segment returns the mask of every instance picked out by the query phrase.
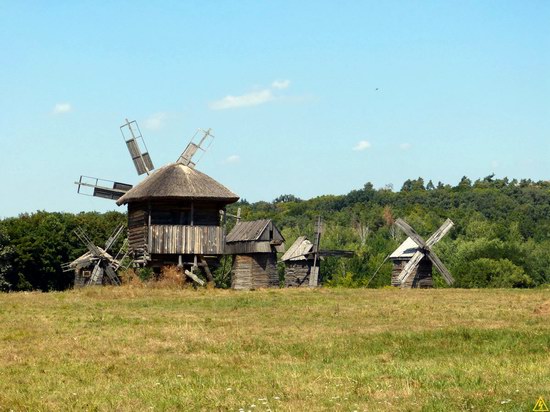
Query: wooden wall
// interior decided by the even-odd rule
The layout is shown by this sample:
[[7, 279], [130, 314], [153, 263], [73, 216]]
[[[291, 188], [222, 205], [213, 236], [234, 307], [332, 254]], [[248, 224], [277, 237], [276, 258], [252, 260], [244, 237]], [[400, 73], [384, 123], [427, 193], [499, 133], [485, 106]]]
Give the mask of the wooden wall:
[[402, 270], [408, 261], [406, 260], [393, 260], [394, 265], [392, 272], [392, 278], [391, 282], [393, 286], [405, 288], [433, 288], [432, 269], [432, 264], [430, 260], [426, 258], [423, 258], [417, 267], [402, 285], [397, 280]]
[[313, 265], [312, 261], [304, 260], [299, 260], [295, 261], [289, 261], [285, 262], [285, 287], [309, 287], [309, 277], [303, 282], [304, 278], [310, 274]]
[[232, 289], [246, 290], [271, 287], [279, 287], [279, 278], [277, 268], [277, 260], [276, 253], [257, 253], [253, 254], [242, 254], [234, 256], [232, 270]]
[[135, 208], [129, 205], [128, 210], [128, 236], [129, 248], [131, 251], [138, 252], [145, 251], [147, 242], [147, 228], [148, 216], [147, 212], [140, 208]]
[[223, 228], [216, 226], [190, 226], [168, 225], [153, 225], [150, 227], [151, 235], [151, 244], [148, 251], [152, 254], [222, 254], [224, 245], [223, 234]]
[[264, 253], [272, 253], [276, 251], [269, 241], [259, 241], [255, 242], [247, 241], [245, 242], [233, 242], [225, 244], [225, 254], [241, 254]]

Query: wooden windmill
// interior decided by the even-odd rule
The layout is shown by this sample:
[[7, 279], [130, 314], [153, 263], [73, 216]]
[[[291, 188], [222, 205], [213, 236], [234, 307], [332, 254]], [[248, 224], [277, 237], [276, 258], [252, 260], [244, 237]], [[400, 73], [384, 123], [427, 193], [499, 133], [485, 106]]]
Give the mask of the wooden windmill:
[[408, 224], [404, 220], [399, 218], [395, 221], [395, 225], [401, 229], [408, 237], [390, 256], [394, 264], [394, 268], [392, 272], [392, 285], [404, 288], [429, 288], [433, 287], [432, 272], [432, 264], [440, 272], [448, 285], [454, 284], [454, 279], [449, 271], [432, 249], [435, 244], [440, 241], [453, 226], [453, 222], [448, 218], [439, 229], [432, 234], [426, 241]]
[[323, 222], [319, 215], [316, 225], [313, 243], [305, 236], [298, 237], [281, 258], [285, 265], [285, 287], [299, 287], [303, 286], [316, 287], [320, 285], [319, 273], [320, 265], [322, 258], [330, 256], [350, 258], [355, 254], [351, 251], [339, 250], [320, 250], [321, 236], [323, 232]]
[[209, 281], [213, 281], [208, 261], [215, 266], [224, 252], [225, 234], [223, 222], [226, 206], [237, 201], [239, 197], [224, 186], [205, 174], [195, 169], [197, 154], [206, 152], [214, 137], [209, 130], [198, 130], [175, 163], [171, 163], [153, 171], [153, 165], [136, 122], [126, 121], [121, 130], [138, 174], [147, 173], [147, 177], [135, 186], [116, 182], [106, 185], [97, 179], [84, 183], [82, 178], [77, 184], [80, 192], [84, 188], [92, 191], [91, 195], [116, 200], [117, 205], [128, 204], [128, 246], [135, 263], [152, 267], [156, 270], [166, 265], [174, 265], [191, 268], [202, 268]]
[[64, 271], [75, 271], [75, 279], [74, 283], [75, 287], [109, 284], [114, 285], [120, 285], [120, 280], [117, 274], [118, 269], [122, 267], [122, 262], [126, 256], [125, 249], [126, 243], [125, 241], [118, 253], [114, 256], [108, 252], [116, 243], [124, 229], [124, 225], [120, 225], [113, 233], [106, 242], [103, 248], [95, 245], [80, 226], [73, 231], [86, 247], [89, 250], [84, 254], [72, 262], [63, 265]]

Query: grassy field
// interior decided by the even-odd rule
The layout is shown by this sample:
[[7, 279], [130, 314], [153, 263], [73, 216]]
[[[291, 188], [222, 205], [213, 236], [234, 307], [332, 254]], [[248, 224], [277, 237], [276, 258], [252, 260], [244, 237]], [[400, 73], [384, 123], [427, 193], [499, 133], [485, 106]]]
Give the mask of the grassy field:
[[123, 287], [119, 288], [96, 288], [58, 293], [24, 293], [0, 295], [0, 410], [63, 411], [67, 410], [134, 411], [194, 410], [264, 411], [530, 411], [541, 394], [550, 406], [550, 290], [362, 290], [336, 289], [239, 292], [223, 290], [169, 290]]

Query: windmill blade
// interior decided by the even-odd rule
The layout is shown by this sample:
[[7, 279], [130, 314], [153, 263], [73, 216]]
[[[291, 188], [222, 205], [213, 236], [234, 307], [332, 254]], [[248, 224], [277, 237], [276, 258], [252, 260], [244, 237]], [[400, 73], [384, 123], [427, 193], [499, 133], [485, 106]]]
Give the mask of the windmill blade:
[[115, 269], [113, 269], [112, 265], [110, 262], [106, 264], [105, 268], [105, 272], [107, 275], [112, 284], [119, 285], [121, 284], [120, 280], [117, 275], [115, 271]]
[[418, 249], [415, 253], [407, 263], [401, 272], [398, 278], [398, 283], [403, 284], [406, 280], [413, 272], [416, 268], [424, 256], [425, 256], [423, 252], [419, 250]]
[[451, 219], [447, 219], [436, 232], [435, 231], [426, 242], [426, 248], [430, 248], [444, 237], [453, 226], [454, 224]]
[[398, 227], [408, 236], [420, 247], [422, 248], [426, 247], [426, 243], [420, 235], [407, 223], [403, 220], [403, 219], [399, 218], [395, 221], [395, 225]]
[[92, 255], [92, 256], [97, 258], [101, 258], [103, 254], [102, 253], [100, 249], [93, 243], [91, 241], [81, 227], [77, 227], [73, 231], [85, 245], [88, 249]]
[[78, 186], [77, 193], [88, 196], [98, 197], [107, 199], [116, 200], [119, 198], [132, 188], [132, 185], [120, 182], [116, 182], [108, 180], [87, 176], [81, 175], [79, 181], [74, 183]]
[[[199, 150], [205, 153], [208, 148], [211, 144], [215, 136], [211, 134], [211, 129], [205, 130], [199, 129], [192, 138], [186, 148], [182, 153], [176, 162], [192, 168], [194, 168], [199, 159], [195, 161], [192, 160], [194, 156]], [[198, 142], [195, 142], [199, 133], [203, 134], [201, 138]]]
[[434, 252], [430, 251], [428, 251], [427, 255], [428, 257], [444, 278], [446, 282], [448, 285], [452, 285], [455, 281], [450, 272]]
[[108, 251], [111, 246], [116, 242], [123, 231], [125, 226], [121, 223], [114, 231], [105, 244], [105, 251]]
[[102, 279], [103, 273], [103, 269], [101, 266], [101, 260], [99, 260], [95, 266], [90, 277], [89, 284], [95, 284], [99, 281], [98, 280]]
[[136, 120], [130, 122], [127, 118], [126, 123], [120, 127], [121, 132], [126, 144], [138, 175], [147, 174], [155, 168], [150, 157], [142, 135]]

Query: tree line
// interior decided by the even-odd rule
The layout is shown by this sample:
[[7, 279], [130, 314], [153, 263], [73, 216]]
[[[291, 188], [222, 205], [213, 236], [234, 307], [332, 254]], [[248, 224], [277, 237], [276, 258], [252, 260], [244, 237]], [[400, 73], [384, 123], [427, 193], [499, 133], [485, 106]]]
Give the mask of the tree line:
[[[437, 244], [435, 250], [456, 279], [455, 287], [533, 287], [550, 283], [550, 183], [543, 181], [497, 179], [493, 175], [473, 181], [464, 176], [456, 186], [419, 179], [408, 179], [398, 192], [391, 187], [377, 189], [370, 183], [345, 195], [324, 195], [305, 201], [293, 195], [282, 195], [270, 202], [249, 203], [244, 199], [228, 207], [228, 212], [235, 214], [240, 207], [243, 220], [271, 218], [285, 237], [287, 248], [299, 235], [313, 236], [318, 214], [323, 217], [324, 227], [320, 248], [353, 250], [356, 255], [350, 259], [326, 258], [321, 264], [321, 276], [326, 286], [367, 287], [382, 287], [390, 284], [391, 264], [386, 257], [406, 238], [393, 224], [398, 217], [403, 218], [423, 236], [430, 236], [446, 218], [451, 218], [456, 225], [443, 240]], [[73, 260], [87, 249], [71, 231], [81, 225], [98, 245], [104, 243], [116, 226], [126, 222], [126, 214], [117, 212], [68, 214], [40, 212], [0, 220], [0, 290], [61, 290], [71, 287], [73, 274], [61, 271], [61, 264]], [[436, 286], [446, 287], [445, 282], [434, 272]], [[234, 222], [229, 221], [228, 231]]]

